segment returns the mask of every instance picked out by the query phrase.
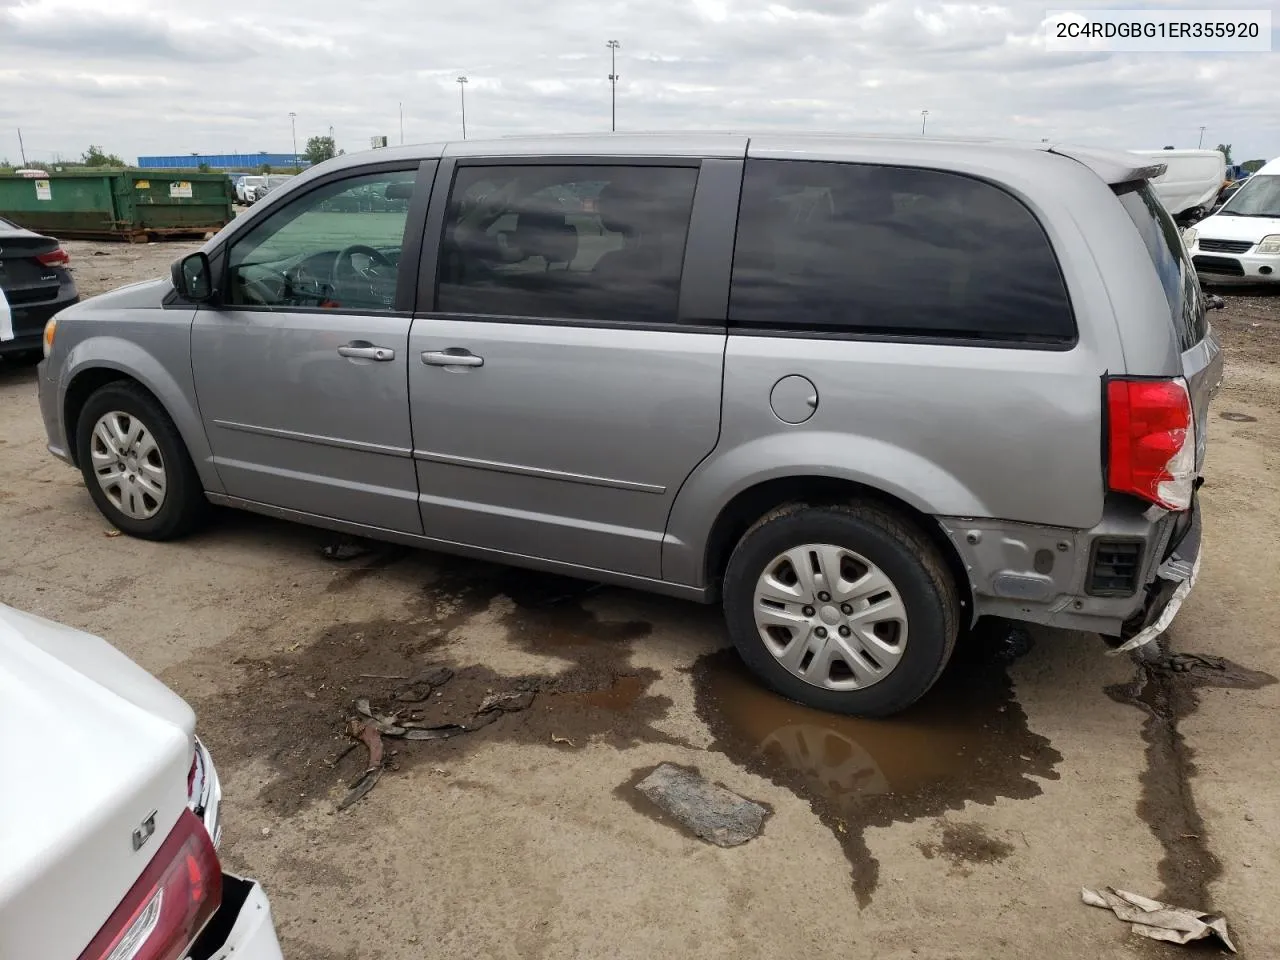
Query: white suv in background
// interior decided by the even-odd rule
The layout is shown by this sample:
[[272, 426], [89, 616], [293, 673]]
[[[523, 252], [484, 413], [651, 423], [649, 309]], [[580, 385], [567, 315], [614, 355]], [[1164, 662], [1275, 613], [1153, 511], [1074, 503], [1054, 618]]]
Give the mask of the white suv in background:
[[253, 202], [251, 192], [256, 187], [262, 185], [265, 181], [265, 176], [243, 176], [235, 181], [235, 189], [237, 201], [243, 204], [249, 204]]
[[1200, 278], [1207, 283], [1248, 282], [1255, 283], [1280, 282], [1280, 158], [1263, 166], [1215, 213], [1183, 232], [1184, 240]]
[[194, 733], [195, 715], [183, 700], [102, 639], [0, 604], [0, 755], [6, 775], [0, 794], [0, 957], [27, 960], [121, 960], [180, 957], [199, 960], [282, 960], [267, 899], [258, 883], [223, 872], [218, 857], [221, 787], [210, 757]]

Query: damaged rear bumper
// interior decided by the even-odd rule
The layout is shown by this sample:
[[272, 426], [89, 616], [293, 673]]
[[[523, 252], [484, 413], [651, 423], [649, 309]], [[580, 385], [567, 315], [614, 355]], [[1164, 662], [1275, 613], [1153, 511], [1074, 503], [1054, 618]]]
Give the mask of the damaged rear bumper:
[[[1109, 497], [1102, 519], [1090, 529], [1060, 528], [992, 519], [938, 518], [965, 567], [973, 600], [972, 620], [988, 616], [1099, 634], [1121, 645], [1139, 639], [1126, 650], [1148, 642], [1166, 628], [1193, 587], [1200, 550], [1200, 511], [1197, 495], [1190, 510], [1172, 514], [1131, 498]], [[1117, 558], [1128, 565], [1123, 571], [1116, 567]]]
[[222, 902], [218, 910], [186, 956], [191, 960], [283, 960], [267, 898], [262, 888], [256, 881], [224, 872]]
[[1180, 538], [1175, 542], [1157, 569], [1155, 579], [1146, 587], [1146, 604], [1140, 614], [1126, 623], [1120, 635], [1122, 643], [1109, 653], [1115, 655], [1138, 648], [1154, 640], [1168, 628], [1197, 581], [1201, 562], [1201, 523], [1199, 507], [1197, 502], [1190, 513], [1190, 522]]

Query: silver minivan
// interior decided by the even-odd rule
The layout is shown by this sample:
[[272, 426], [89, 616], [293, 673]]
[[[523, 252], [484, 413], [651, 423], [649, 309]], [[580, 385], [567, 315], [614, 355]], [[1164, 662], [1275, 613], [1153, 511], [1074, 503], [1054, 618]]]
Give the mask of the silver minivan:
[[112, 523], [133, 536], [167, 540], [193, 529], [213, 502], [356, 534], [722, 604], [736, 648], [762, 680], [783, 695], [828, 710], [871, 716], [899, 712], [930, 689], [966, 628], [984, 614], [1100, 633], [1118, 644], [1140, 644], [1163, 629], [1194, 582], [1200, 546], [1197, 501], [1209, 400], [1221, 377], [1221, 355], [1179, 233], [1147, 183], [1162, 168], [1132, 155], [995, 141], [693, 134], [586, 136], [404, 147], [336, 158], [303, 173], [174, 267], [172, 278], [126, 287], [64, 311], [47, 328], [39, 393], [52, 453], [80, 467], [93, 500]]

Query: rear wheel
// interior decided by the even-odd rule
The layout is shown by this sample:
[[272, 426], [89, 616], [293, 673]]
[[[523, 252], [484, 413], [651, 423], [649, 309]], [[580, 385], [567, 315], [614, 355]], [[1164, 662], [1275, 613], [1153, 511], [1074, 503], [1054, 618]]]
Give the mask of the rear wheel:
[[92, 499], [106, 518], [121, 531], [140, 538], [155, 540], [174, 539], [192, 530], [205, 515], [207, 505], [200, 482], [180, 435], [165, 411], [146, 391], [128, 381], [106, 384], [91, 395], [83, 407], [76, 428], [77, 459]]
[[906, 708], [929, 690], [947, 664], [957, 636], [958, 598], [943, 559], [928, 538], [892, 514], [873, 506], [785, 507], [762, 519], [743, 536], [729, 561], [724, 584], [724, 609], [733, 641], [744, 661], [769, 687], [789, 698], [827, 711], [866, 716], [886, 716]]

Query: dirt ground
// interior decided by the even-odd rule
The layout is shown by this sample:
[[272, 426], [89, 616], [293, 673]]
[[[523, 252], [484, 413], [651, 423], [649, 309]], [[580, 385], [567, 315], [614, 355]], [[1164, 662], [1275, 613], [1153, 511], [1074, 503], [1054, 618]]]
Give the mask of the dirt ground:
[[[1170, 651], [1230, 658], [1226, 672], [1184, 657], [1180, 673], [1107, 656], [1097, 636], [988, 627], [962, 648], [933, 695], [906, 716], [881, 724], [834, 719], [773, 699], [741, 674], [714, 609], [398, 548], [378, 547], [341, 563], [321, 556], [331, 534], [243, 514], [221, 513], [205, 532], [179, 543], [157, 544], [110, 536], [75, 471], [46, 454], [32, 365], [0, 365], [0, 600], [103, 635], [193, 703], [225, 784], [225, 865], [263, 880], [290, 960], [447, 957], [867, 957], [882, 960], [1181, 957], [1183, 949], [1140, 941], [1109, 914], [1080, 904], [1080, 887], [1110, 885], [1226, 913], [1243, 957], [1275, 957], [1280, 939], [1279, 764], [1273, 738], [1280, 712], [1280, 629], [1272, 610], [1280, 558], [1280, 293], [1224, 291], [1229, 305], [1212, 318], [1228, 352], [1227, 381], [1214, 409], [1204, 502], [1206, 551], [1201, 581], [1167, 636]], [[686, 835], [648, 806], [629, 785], [663, 761], [692, 768], [770, 809], [762, 835], [740, 847], [720, 849]], [[473, 723], [486, 696], [532, 692], [532, 704], [453, 740], [385, 741], [395, 753], [373, 791], [342, 813], [334, 808], [366, 764], [343, 733], [356, 701], [424, 723]], [[162, 272], [193, 244], [69, 244], [74, 270], [85, 295]], [[413, 680], [444, 665], [454, 676], [433, 688]]]

